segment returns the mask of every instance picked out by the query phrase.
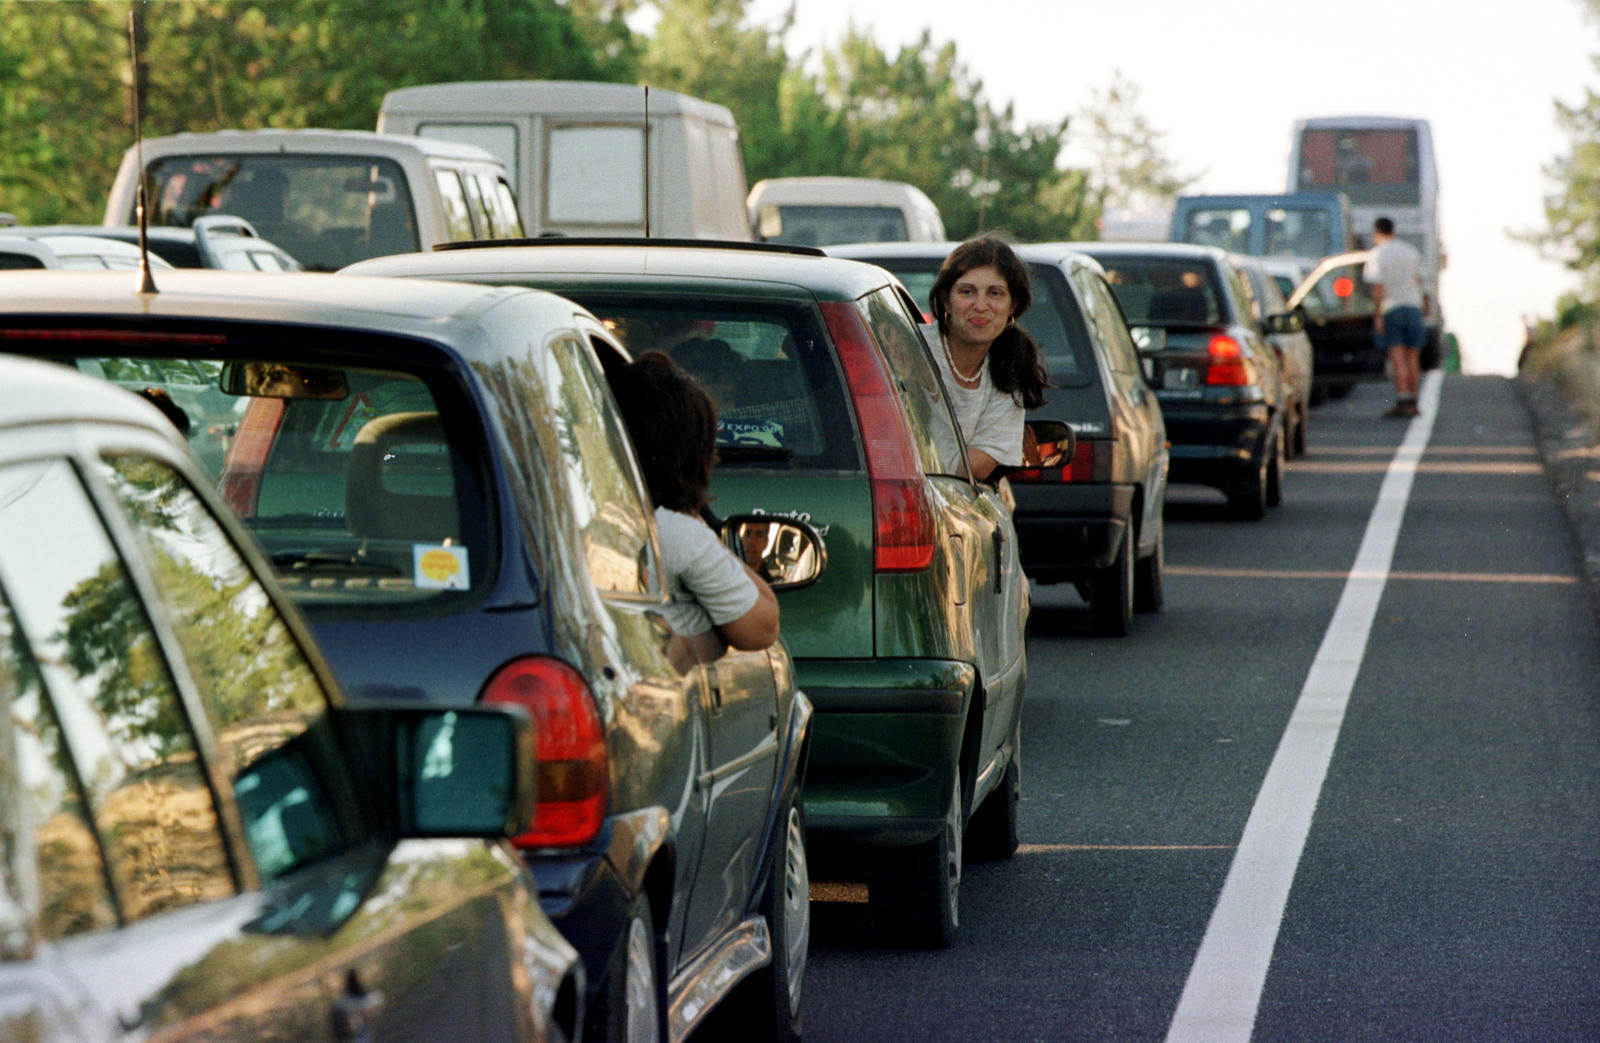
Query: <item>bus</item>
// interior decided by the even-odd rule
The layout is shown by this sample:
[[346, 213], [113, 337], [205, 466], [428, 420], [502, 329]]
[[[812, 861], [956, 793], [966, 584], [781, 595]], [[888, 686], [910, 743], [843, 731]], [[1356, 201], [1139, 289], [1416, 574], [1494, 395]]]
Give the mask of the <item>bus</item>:
[[1437, 366], [1443, 326], [1438, 276], [1446, 261], [1438, 221], [1438, 177], [1430, 126], [1426, 119], [1376, 116], [1332, 116], [1298, 120], [1294, 127], [1288, 165], [1287, 189], [1292, 192], [1314, 191], [1343, 193], [1350, 201], [1352, 221], [1361, 239], [1368, 243], [1374, 219], [1385, 215], [1394, 221], [1397, 236], [1413, 244], [1423, 256], [1424, 291], [1430, 303], [1426, 320], [1427, 340], [1422, 357], [1425, 368]]

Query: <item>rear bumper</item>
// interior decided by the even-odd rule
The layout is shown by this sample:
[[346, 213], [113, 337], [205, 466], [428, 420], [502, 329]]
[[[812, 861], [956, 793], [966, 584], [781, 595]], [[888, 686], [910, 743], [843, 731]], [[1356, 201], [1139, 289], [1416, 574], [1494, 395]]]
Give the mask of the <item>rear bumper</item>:
[[1128, 484], [1015, 483], [1011, 485], [1016, 504], [1014, 523], [1018, 536], [1021, 564], [1027, 576], [1045, 583], [1075, 580], [1112, 564], [1132, 515], [1134, 488]]
[[959, 770], [964, 725], [977, 675], [970, 663], [930, 659], [846, 660], [797, 659], [797, 681], [813, 703], [812, 736], [802, 794], [808, 842], [828, 846], [905, 846], [932, 838], [943, 825], [953, 781]]
[[1171, 441], [1169, 482], [1210, 485], [1226, 491], [1253, 482], [1258, 472], [1260, 459], [1272, 421], [1270, 408], [1263, 404], [1245, 404], [1199, 410], [1169, 409], [1164, 405], [1168, 435]]

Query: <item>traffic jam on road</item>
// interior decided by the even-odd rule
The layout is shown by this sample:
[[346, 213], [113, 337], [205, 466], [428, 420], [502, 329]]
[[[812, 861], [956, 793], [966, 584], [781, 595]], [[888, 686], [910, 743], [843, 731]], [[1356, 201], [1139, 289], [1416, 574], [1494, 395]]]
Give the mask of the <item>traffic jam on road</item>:
[[[1191, 591], [1224, 608], [1254, 573], [1226, 557], [1276, 538], [1285, 502], [1323, 505], [1342, 487], [1317, 469], [1364, 452], [1422, 451], [1440, 411], [1440, 376], [1425, 380], [1418, 416], [1366, 450], [1347, 440], [1386, 404], [1360, 230], [1382, 211], [1436, 264], [1433, 164], [1425, 122], [1366, 118], [1298, 126], [1288, 193], [1201, 198], [1175, 215], [1169, 241], [1015, 243], [1032, 301], [1019, 323], [1040, 346], [1048, 401], [1027, 411], [1022, 463], [979, 477], [939, 359], [930, 292], [956, 246], [915, 186], [848, 178], [780, 179], [751, 191], [696, 140], [732, 121], [721, 107], [659, 91], [651, 140], [682, 161], [593, 191], [567, 147], [532, 165], [416, 127], [497, 123], [527, 134], [570, 111], [605, 126], [615, 84], [512, 83], [395, 91], [377, 131], [233, 131], [152, 139], [127, 153], [100, 226], [0, 227], [0, 267], [0, 304], [0, 566], [1, 1038], [603, 1039], [896, 1038], [933, 1017], [935, 1038], [1243, 1038], [1274, 1010], [1263, 981], [1355, 678], [1343, 650], [1375, 626], [1382, 582], [1257, 621], [1256, 660], [1227, 662]], [[1163, 843], [1050, 844], [1091, 786], [1109, 823], [1135, 803], [1106, 763], [1074, 762], [1061, 704], [1081, 680], [1137, 689], [1139, 669], [1179, 690], [1186, 672], [1244, 692], [1305, 692], [1256, 793], [1222, 798]], [[1016, 856], [1071, 848], [1090, 858], [1169, 849], [1204, 859], [1205, 872], [1155, 885], [1181, 897], [1183, 954], [1152, 943], [1123, 968], [1152, 998], [1078, 1010], [1059, 997], [1111, 972], [1023, 933], [1025, 919], [1090, 921], [1113, 893], [1050, 894]], [[1300, 537], [1345, 554], [1315, 581], [1388, 575], [1401, 519], [1392, 509], [1355, 537], [1332, 527]], [[1003, 951], [1056, 953], [1063, 966], [1018, 968], [1000, 1003], [921, 986], [921, 971], [1005, 975], [958, 961]], [[646, 378], [683, 391], [686, 427], [649, 438], [629, 405]], [[1263, 726], [1218, 701], [1219, 745]], [[1371, 495], [1404, 505], [1416, 457]], [[1332, 653], [1283, 620], [1327, 616]], [[649, 196], [653, 242], [616, 209]], [[1107, 701], [1093, 721], [1102, 736], [1135, 723]]]

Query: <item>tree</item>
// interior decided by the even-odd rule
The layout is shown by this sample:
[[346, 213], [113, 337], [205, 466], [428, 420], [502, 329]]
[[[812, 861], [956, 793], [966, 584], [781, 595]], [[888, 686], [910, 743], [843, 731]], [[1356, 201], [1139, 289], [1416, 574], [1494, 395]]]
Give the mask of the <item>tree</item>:
[[1526, 236], [1548, 253], [1560, 258], [1582, 277], [1581, 295], [1590, 301], [1600, 298], [1600, 94], [1589, 88], [1582, 104], [1571, 106], [1556, 103], [1558, 122], [1570, 139], [1570, 150], [1547, 164], [1544, 172], [1558, 187], [1545, 199], [1545, 211], [1549, 226], [1548, 231]]
[[1197, 180], [1196, 176], [1180, 174], [1162, 148], [1163, 133], [1153, 128], [1139, 107], [1140, 88], [1118, 70], [1105, 90], [1091, 90], [1091, 101], [1079, 114], [1085, 127], [1084, 146], [1090, 156], [1089, 180], [1103, 208], [1126, 207], [1139, 210], [1169, 207], [1174, 197]]

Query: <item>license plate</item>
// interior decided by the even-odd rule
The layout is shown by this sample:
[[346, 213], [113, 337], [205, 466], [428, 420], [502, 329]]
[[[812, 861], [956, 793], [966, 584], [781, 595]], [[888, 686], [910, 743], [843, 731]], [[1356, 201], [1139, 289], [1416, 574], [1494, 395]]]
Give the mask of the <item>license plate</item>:
[[1175, 367], [1166, 369], [1163, 375], [1163, 382], [1166, 389], [1175, 390], [1191, 390], [1199, 387], [1199, 379], [1198, 370], [1190, 367]]

